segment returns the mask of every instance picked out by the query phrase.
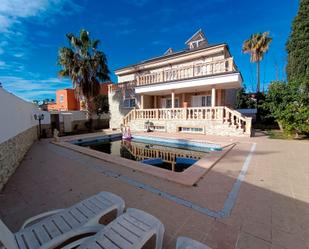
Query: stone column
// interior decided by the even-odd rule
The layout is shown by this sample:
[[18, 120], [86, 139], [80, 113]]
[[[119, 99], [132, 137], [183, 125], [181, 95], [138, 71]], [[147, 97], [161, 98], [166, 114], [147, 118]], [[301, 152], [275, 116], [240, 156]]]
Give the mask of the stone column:
[[175, 108], [175, 94], [173, 90], [171, 94], [172, 110], [173, 109]]
[[212, 88], [211, 93], [211, 107], [215, 107], [216, 103], [216, 89], [214, 88]]
[[140, 109], [144, 109], [144, 96], [142, 93], [140, 103], [141, 103], [140, 108]]
[[218, 106], [222, 106], [222, 93], [221, 95], [222, 89], [218, 89], [218, 95], [217, 104]]

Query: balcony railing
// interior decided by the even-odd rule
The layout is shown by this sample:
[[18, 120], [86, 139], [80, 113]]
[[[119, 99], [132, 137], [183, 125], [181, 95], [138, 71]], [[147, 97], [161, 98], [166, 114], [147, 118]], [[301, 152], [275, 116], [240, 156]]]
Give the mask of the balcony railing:
[[138, 161], [151, 158], [160, 158], [165, 162], [171, 163], [173, 168], [174, 167], [176, 162], [176, 158], [180, 157], [183, 158], [189, 158], [197, 160], [202, 159], [200, 158], [205, 157], [205, 153], [201, 152], [193, 151], [185, 151], [176, 149], [170, 150], [166, 149], [162, 150], [155, 148], [148, 148], [144, 146], [139, 146], [133, 143], [126, 141], [122, 141], [122, 146], [126, 148]]
[[252, 119], [244, 116], [240, 113], [225, 106], [219, 106], [215, 107], [202, 107], [180, 108], [175, 108], [153, 109], [135, 109], [129, 112], [124, 118], [123, 122], [125, 126], [129, 125], [133, 120], [146, 120], [144, 121], [165, 120], [202, 120], [221, 121], [222, 123], [226, 123], [235, 128], [241, 130], [246, 134], [251, 134], [251, 123]]
[[137, 77], [136, 82], [136, 86], [140, 86], [158, 83], [191, 78], [195, 77], [213, 75], [226, 72], [231, 72], [236, 71], [236, 70], [232, 57], [227, 59], [209, 62], [201, 63], [193, 65], [181, 67], [173, 69], [164, 70], [157, 72], [141, 75]]

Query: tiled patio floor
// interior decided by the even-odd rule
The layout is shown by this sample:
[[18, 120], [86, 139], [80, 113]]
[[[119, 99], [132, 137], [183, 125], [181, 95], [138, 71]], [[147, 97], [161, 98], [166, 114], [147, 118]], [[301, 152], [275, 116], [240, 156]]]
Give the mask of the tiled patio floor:
[[[183, 235], [191, 237], [207, 244], [214, 249], [236, 248], [241, 249], [249, 249], [253, 248], [262, 249], [278, 248], [295, 249], [309, 248], [309, 142], [272, 140], [262, 136], [249, 139], [245, 138], [235, 139], [239, 142], [236, 148], [225, 157], [206, 175], [199, 181], [196, 187], [189, 187], [180, 185], [120, 166], [98, 160], [58, 146], [50, 143], [46, 140], [35, 143], [18, 169], [0, 195], [0, 216], [12, 230], [16, 231], [25, 219], [40, 212], [56, 208], [66, 207], [99, 191], [110, 191], [124, 198], [128, 207], [140, 208], [156, 216], [164, 223], [166, 230], [164, 241], [164, 248], [175, 248], [175, 243], [177, 236]], [[183, 206], [162, 196], [126, 183], [119, 177], [107, 175], [106, 170], [111, 171], [140, 183], [189, 201], [207, 209], [217, 211], [221, 209], [236, 180], [238, 175], [248, 156], [252, 143], [256, 143], [256, 149], [250, 162], [249, 168], [230, 216], [223, 218], [214, 218], [191, 208]], [[223, 138], [212, 137], [208, 140], [219, 140]], [[192, 138], [201, 139], [200, 135]]]

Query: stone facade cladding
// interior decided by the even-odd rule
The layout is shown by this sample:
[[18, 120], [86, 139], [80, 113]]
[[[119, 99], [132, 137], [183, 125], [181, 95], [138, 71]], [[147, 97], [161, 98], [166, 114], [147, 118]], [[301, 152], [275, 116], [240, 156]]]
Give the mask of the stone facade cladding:
[[237, 129], [226, 123], [226, 124], [219, 121], [184, 120], [162, 120], [147, 119], [143, 120], [134, 120], [131, 122], [129, 124], [131, 131], [145, 131], [145, 122], [147, 121], [151, 122], [153, 126], [165, 128], [159, 131], [170, 133], [175, 133], [179, 132], [179, 127], [190, 128], [202, 128], [202, 134], [214, 135], [225, 136], [250, 136], [249, 134], [245, 134], [242, 129]]
[[15, 171], [19, 165], [25, 155], [30, 148], [33, 143], [37, 138], [37, 126], [34, 126], [19, 134], [12, 138], [11, 138], [0, 144], [0, 190], [2, 189], [11, 176]]
[[133, 108], [126, 108], [122, 106], [123, 100], [123, 96], [121, 91], [111, 91], [113, 92], [109, 92], [108, 99], [109, 99], [110, 117], [109, 124], [109, 128], [113, 129], [117, 129], [121, 127], [121, 124], [123, 124], [123, 119], [126, 114], [130, 112]]

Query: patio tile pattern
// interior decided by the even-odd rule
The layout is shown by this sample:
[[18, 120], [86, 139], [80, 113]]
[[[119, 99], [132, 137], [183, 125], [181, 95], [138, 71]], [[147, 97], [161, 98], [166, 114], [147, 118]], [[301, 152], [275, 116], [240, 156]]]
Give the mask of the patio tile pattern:
[[[84, 155], [52, 144], [47, 140], [36, 142], [26, 156], [18, 169], [0, 194], [0, 216], [13, 231], [17, 231], [25, 219], [41, 212], [56, 208], [66, 207], [100, 191], [109, 191], [119, 195], [124, 198], [127, 207], [139, 208], [154, 215], [162, 221], [166, 229], [164, 240], [164, 248], [175, 248], [177, 236], [188, 236], [207, 244], [214, 249], [236, 248], [240, 249], [263, 248], [276, 249], [280, 248], [289, 249], [309, 249], [309, 142], [298, 141], [270, 140], [263, 136], [249, 139], [245, 138], [233, 139], [233, 142], [238, 142], [238, 146], [225, 157], [208, 173], [199, 181], [196, 187], [190, 187], [167, 181], [150, 175]], [[220, 210], [241, 168], [253, 142], [257, 144], [250, 166], [230, 216], [225, 218], [213, 218], [149, 192], [125, 183], [114, 177], [103, 175], [102, 170], [108, 169], [177, 196], [214, 210]], [[194, 139], [205, 139], [205, 136], [189, 136]], [[206, 137], [210, 140], [224, 140], [219, 137]]]

